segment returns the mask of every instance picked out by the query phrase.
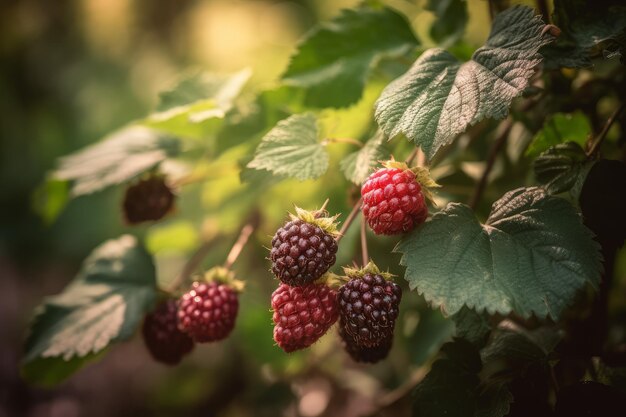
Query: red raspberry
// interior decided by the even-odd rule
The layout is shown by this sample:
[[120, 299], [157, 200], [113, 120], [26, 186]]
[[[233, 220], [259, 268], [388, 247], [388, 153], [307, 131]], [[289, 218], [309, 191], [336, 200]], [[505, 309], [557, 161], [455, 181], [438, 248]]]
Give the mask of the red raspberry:
[[123, 203], [123, 210], [126, 221], [130, 224], [136, 224], [147, 221], [154, 221], [159, 220], [172, 210], [175, 196], [167, 184], [162, 176], [152, 176], [148, 178], [141, 180], [135, 184], [127, 187]]
[[154, 359], [160, 362], [171, 365], [177, 365], [184, 356], [193, 350], [194, 343], [189, 336], [179, 331], [177, 327], [177, 312], [178, 310], [176, 301], [172, 299], [168, 300], [159, 304], [153, 312], [146, 315], [142, 328], [142, 333], [145, 344]]
[[416, 176], [410, 169], [390, 168], [382, 168], [370, 175], [361, 188], [361, 194], [363, 198], [362, 212], [372, 230], [377, 234], [391, 235], [408, 232], [426, 220], [428, 211], [421, 186], [416, 180]]
[[295, 218], [279, 228], [272, 240], [272, 248], [270, 254], [270, 258], [272, 262], [272, 272], [283, 282], [292, 286], [306, 285], [320, 278], [336, 262], [337, 242], [331, 233], [325, 231], [319, 226], [301, 219]]
[[364, 363], [375, 363], [386, 358], [391, 350], [393, 338], [385, 339], [380, 345], [372, 347], [364, 347], [358, 346], [357, 342], [344, 332], [344, 325], [340, 320], [339, 333], [344, 349], [354, 361]]
[[339, 298], [339, 312], [346, 335], [350, 336], [359, 347], [371, 348], [378, 347], [392, 338], [396, 319], [399, 312], [399, 305], [402, 295], [401, 288], [393, 282], [385, 279], [381, 274], [367, 272], [361, 277], [354, 277], [340, 288], [338, 292]]
[[272, 295], [271, 302], [273, 312], [273, 320], [275, 324], [274, 333], [274, 341], [286, 352], [290, 352], [308, 347], [324, 335], [337, 319], [338, 315], [336, 291], [324, 284], [311, 284], [294, 288], [282, 282]]
[[178, 326], [179, 330], [189, 335], [195, 342], [200, 343], [218, 341], [227, 337], [234, 327], [239, 307], [237, 292], [230, 286], [216, 281], [210, 282], [194, 282], [191, 290], [180, 298], [178, 309]]

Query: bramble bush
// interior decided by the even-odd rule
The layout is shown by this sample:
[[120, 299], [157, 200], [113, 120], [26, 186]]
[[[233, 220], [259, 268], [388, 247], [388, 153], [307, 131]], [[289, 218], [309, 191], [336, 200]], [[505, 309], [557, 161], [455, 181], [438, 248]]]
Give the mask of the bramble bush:
[[[435, 17], [425, 42], [417, 38], [408, 16], [377, 1], [367, 1], [306, 33], [277, 84], [265, 89], [249, 89], [250, 69], [227, 75], [194, 73], [163, 94], [155, 112], [114, 132], [97, 143], [61, 159], [44, 184], [40, 214], [52, 222], [69, 200], [116, 186], [125, 189], [120, 215], [130, 232], [95, 248], [73, 281], [59, 294], [46, 298], [35, 313], [25, 345], [22, 372], [27, 381], [55, 385], [142, 329], [148, 350], [158, 362], [176, 364], [201, 343], [227, 343], [232, 331], [250, 332], [248, 343], [257, 344], [261, 362], [320, 344], [341, 345], [347, 353], [329, 348], [312, 359], [354, 366], [351, 361], [394, 367], [398, 381], [373, 414], [410, 397], [413, 416], [611, 415], [623, 397], [626, 371], [625, 300], [616, 269], [626, 234], [626, 137], [624, 59], [626, 43], [626, 7], [618, 1], [555, 0], [551, 17], [543, 0], [537, 8], [493, 2], [491, 33], [479, 49], [461, 40], [468, 18], [466, 1], [427, 1]], [[189, 254], [179, 273], [163, 272], [160, 248], [174, 247]], [[240, 301], [249, 296], [267, 300], [262, 306]], [[197, 236], [198, 247], [192, 251], [185, 234]], [[274, 327], [265, 313], [272, 306]], [[235, 241], [230, 251], [220, 243]]]

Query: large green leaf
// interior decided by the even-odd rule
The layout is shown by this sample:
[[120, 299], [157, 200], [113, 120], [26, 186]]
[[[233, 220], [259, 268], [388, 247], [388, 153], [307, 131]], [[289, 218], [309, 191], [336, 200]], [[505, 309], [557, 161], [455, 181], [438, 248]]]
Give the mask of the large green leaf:
[[356, 102], [361, 96], [370, 68], [380, 57], [402, 55], [417, 45], [418, 41], [413, 34], [407, 21], [399, 14], [387, 8], [375, 9], [365, 6], [352, 10], [344, 10], [335, 19], [318, 27], [308, 34], [300, 44], [287, 69], [282, 78], [286, 84], [306, 88], [305, 104], [318, 107], [343, 107]]
[[323, 175], [328, 166], [329, 157], [324, 146], [318, 139], [317, 121], [314, 115], [308, 114], [294, 115], [280, 122], [269, 132], [263, 138], [255, 153], [254, 158], [246, 167], [261, 170], [267, 170], [278, 176], [292, 177], [300, 180], [313, 179]]
[[542, 184], [549, 193], [554, 194], [570, 191], [577, 201], [586, 177], [595, 161], [589, 161], [586, 154], [579, 144], [572, 142], [567, 142], [553, 147], [544, 152], [534, 161], [533, 165], [535, 176], [538, 182]]
[[456, 135], [462, 132], [469, 126], [487, 117], [502, 118], [506, 116], [512, 100], [521, 94], [529, 84], [529, 79], [542, 58], [537, 50], [553, 40], [552, 34], [542, 32], [545, 26], [529, 7], [517, 6], [500, 13], [493, 22], [492, 31], [485, 45], [477, 50], [470, 61], [462, 63], [449, 53], [440, 49], [431, 49], [422, 54], [408, 72], [388, 85], [382, 93], [375, 106], [375, 117], [382, 130], [391, 138], [403, 134], [422, 148], [430, 160], [441, 147], [452, 142]]
[[128, 234], [117, 239], [108, 241], [96, 248], [86, 260], [76, 278], [61, 294], [47, 298], [38, 308], [25, 345], [24, 370], [26, 375], [38, 381], [51, 383], [69, 375], [65, 370], [75, 371], [112, 343], [129, 338], [140, 324], [144, 314], [152, 307], [156, 294], [155, 270], [152, 259], [135, 238]]
[[538, 316], [558, 318], [562, 312], [574, 299], [577, 292], [587, 284], [597, 287], [602, 269], [598, 243], [593, 241], [591, 232], [584, 226], [574, 207], [563, 199], [551, 196], [542, 188], [521, 188], [507, 193], [493, 205], [491, 214], [484, 225], [479, 222], [469, 207], [458, 203], [451, 203], [421, 227], [405, 237], [394, 250], [403, 254], [401, 264], [407, 267], [405, 277], [411, 288], [423, 293], [427, 300], [450, 314], [455, 314], [464, 306], [493, 313], [507, 314], [511, 311], [528, 318], [533, 313]]
[[72, 195], [76, 196], [90, 193], [130, 180], [144, 172], [151, 169], [168, 158], [177, 155], [180, 151], [179, 139], [155, 130], [137, 126], [130, 126], [105, 137], [102, 141], [61, 159], [58, 168], [52, 175], [56, 179], [73, 181]]
[[536, 135], [526, 151], [526, 155], [532, 156], [536, 156], [552, 146], [569, 141], [574, 142], [582, 146], [584, 145], [592, 129], [588, 119], [582, 112], [577, 111], [573, 113], [555, 113], [547, 117], [542, 128]]
[[380, 132], [365, 143], [361, 149], [348, 155], [341, 161], [340, 166], [347, 179], [358, 185], [362, 184], [372, 172], [379, 164], [379, 161], [383, 161], [389, 159], [390, 151], [383, 146], [384, 136]]
[[234, 106], [234, 101], [238, 96], [251, 75], [251, 69], [245, 69], [236, 73], [224, 75], [202, 72], [184, 76], [175, 87], [160, 94], [160, 101], [157, 111], [141, 122], [143, 125], [161, 130], [175, 135], [192, 138], [202, 138], [211, 133], [215, 133], [227, 113]]
[[450, 45], [459, 40], [463, 36], [468, 19], [467, 2], [464, 0], [428, 0], [427, 9], [433, 11], [437, 18], [431, 27], [430, 34], [431, 38], [443, 46]]

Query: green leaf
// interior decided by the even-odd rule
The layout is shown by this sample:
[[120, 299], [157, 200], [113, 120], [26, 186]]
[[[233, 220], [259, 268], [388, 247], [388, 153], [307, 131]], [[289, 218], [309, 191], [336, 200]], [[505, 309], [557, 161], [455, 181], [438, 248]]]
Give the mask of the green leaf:
[[458, 203], [451, 203], [422, 226], [402, 239], [394, 250], [403, 254], [401, 264], [407, 267], [405, 277], [411, 288], [423, 293], [427, 301], [453, 315], [465, 306], [490, 313], [508, 314], [512, 312], [529, 318], [533, 313], [540, 317], [550, 316], [558, 319], [563, 311], [573, 300], [578, 291], [587, 285], [598, 286], [601, 269], [601, 259], [598, 245], [592, 238], [591, 232], [584, 226], [574, 207], [565, 200], [548, 194], [542, 188], [520, 188], [507, 193], [493, 205], [491, 214], [484, 225], [479, 222], [469, 207]]
[[474, 415], [476, 417], [503, 417], [509, 414], [510, 410], [510, 405], [514, 399], [506, 384], [492, 384], [486, 388], [479, 398], [476, 411]]
[[379, 161], [383, 161], [389, 159], [390, 153], [388, 149], [383, 145], [384, 137], [381, 133], [377, 133], [376, 135], [366, 142], [362, 148], [356, 152], [350, 154], [343, 159], [340, 164], [340, 168], [345, 173], [346, 178], [357, 185], [362, 184], [376, 167], [379, 165]]
[[315, 179], [324, 174], [328, 166], [329, 158], [324, 146], [318, 139], [317, 121], [314, 115], [308, 113], [306, 114], [294, 115], [280, 122], [264, 136], [255, 153], [254, 159], [246, 166], [259, 170], [267, 170], [278, 176], [283, 176], [295, 178], [299, 180]]
[[534, 161], [533, 166], [536, 178], [550, 194], [558, 194], [566, 191], [570, 191], [577, 201], [586, 177], [595, 161], [588, 161], [586, 154], [579, 144], [572, 142], [567, 142], [553, 147], [544, 152]]
[[556, 113], [547, 117], [542, 128], [536, 135], [526, 151], [526, 155], [535, 157], [552, 146], [569, 141], [574, 142], [582, 146], [584, 146], [589, 135], [592, 129], [588, 119], [582, 112], [577, 111], [573, 113]]
[[461, 39], [464, 33], [468, 19], [467, 2], [464, 0], [428, 0], [426, 9], [434, 12], [437, 18], [433, 24], [430, 31], [430, 35], [433, 40], [442, 45], [451, 45]]
[[477, 374], [481, 366], [480, 358], [475, 348], [461, 338], [443, 346], [442, 351], [448, 356], [436, 361], [428, 374], [415, 390], [413, 409], [413, 417], [464, 417], [471, 416], [476, 407], [476, 391], [480, 382]]
[[340, 15], [329, 22], [321, 25], [305, 36], [282, 78], [286, 84], [306, 88], [305, 104], [318, 107], [343, 107], [359, 101], [370, 69], [382, 57], [399, 56], [414, 48], [418, 42], [405, 18], [388, 8], [376, 9], [365, 6], [352, 10], [343, 10]]
[[[125, 235], [117, 239], [107, 241], [93, 251], [85, 261], [80, 271], [74, 280], [61, 294], [47, 298], [38, 308], [25, 345], [24, 374], [46, 383], [52, 383], [77, 370], [113, 342], [127, 339], [133, 334], [148, 310], [152, 307], [156, 294], [155, 270], [152, 259], [134, 237]], [[67, 366], [68, 372], [63, 372]]]
[[245, 69], [236, 73], [224, 75], [202, 72], [184, 76], [174, 88], [160, 94], [160, 101], [157, 111], [141, 122], [143, 125], [161, 130], [179, 136], [200, 139], [217, 130], [228, 111], [232, 109], [234, 102], [249, 79], [252, 73], [250, 69]]
[[553, 18], [554, 22], [560, 29], [561, 33], [556, 43], [543, 49], [542, 54], [546, 55], [546, 64], [548, 68], [569, 67], [578, 68], [591, 66], [591, 56], [603, 56], [607, 58], [619, 56], [626, 45], [626, 7], [621, 0], [605, 1], [599, 6], [595, 0], [555, 0]]
[[151, 169], [168, 158], [177, 155], [180, 151], [180, 143], [176, 138], [145, 127], [129, 126], [106, 137], [100, 142], [92, 145], [75, 153], [60, 159], [58, 169], [51, 174], [55, 179], [73, 181], [71, 195], [76, 196], [92, 193], [113, 185], [128, 181]]
[[386, 135], [391, 138], [402, 134], [422, 148], [430, 160], [442, 146], [450, 144], [456, 136], [469, 126], [487, 117], [504, 118], [513, 99], [522, 94], [528, 85], [535, 68], [543, 59], [537, 50], [553, 40], [552, 34], [542, 32], [544, 25], [529, 7], [517, 6], [500, 13], [494, 20], [491, 33], [485, 45], [476, 51], [469, 62], [462, 63], [449, 53], [440, 49], [429, 49], [421, 55], [408, 72], [388, 85], [382, 93], [375, 106], [375, 118]]
[[463, 307], [460, 311], [452, 316], [456, 330], [456, 337], [462, 338], [468, 341], [478, 347], [484, 346], [491, 331], [491, 327], [488, 316], [484, 313], [479, 313], [467, 307]]
[[532, 364], [548, 365], [549, 355], [557, 345], [561, 338], [559, 334], [553, 329], [548, 327], [544, 327], [529, 331], [511, 324], [509, 322], [509, 328], [500, 328], [496, 330], [490, 343], [481, 353], [483, 362], [486, 363], [498, 360], [505, 360], [518, 365], [526, 366]]

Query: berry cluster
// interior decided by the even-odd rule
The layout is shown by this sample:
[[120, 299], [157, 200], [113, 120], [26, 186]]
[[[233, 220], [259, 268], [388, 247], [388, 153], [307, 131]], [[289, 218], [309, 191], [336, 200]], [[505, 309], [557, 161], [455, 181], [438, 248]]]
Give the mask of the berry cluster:
[[202, 282], [198, 281], [194, 282], [190, 290], [177, 300], [169, 299], [158, 306], [155, 311], [147, 315], [145, 319], [142, 332], [147, 348], [157, 361], [173, 365], [179, 363], [182, 357], [192, 351], [194, 343], [202, 343], [213, 342], [225, 339], [234, 328], [239, 306], [238, 293], [241, 289], [243, 284], [235, 279], [231, 272], [223, 268], [218, 267], [210, 270], [206, 273]]

